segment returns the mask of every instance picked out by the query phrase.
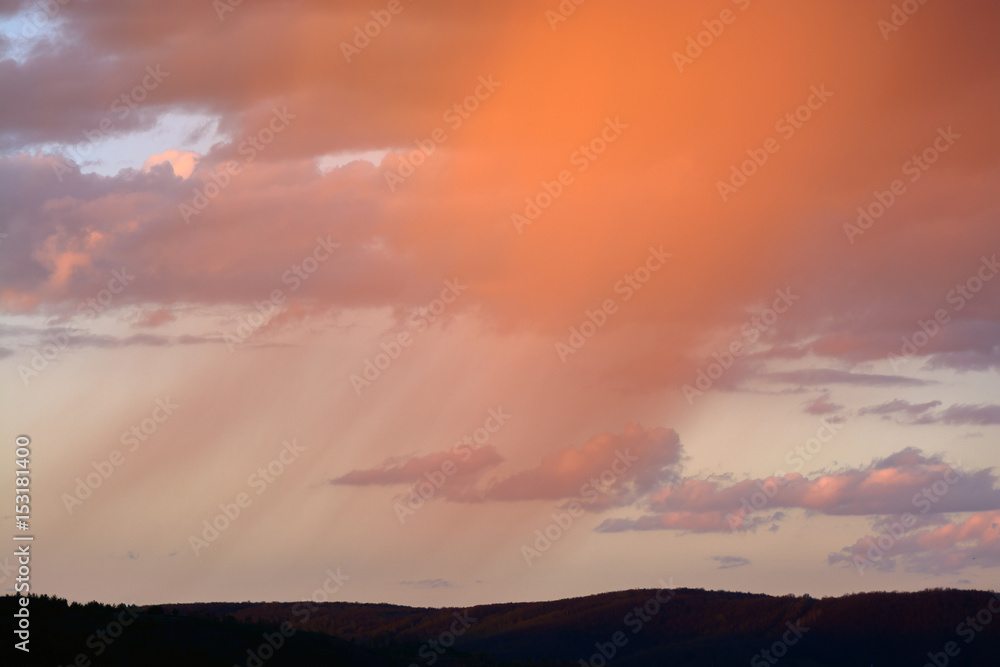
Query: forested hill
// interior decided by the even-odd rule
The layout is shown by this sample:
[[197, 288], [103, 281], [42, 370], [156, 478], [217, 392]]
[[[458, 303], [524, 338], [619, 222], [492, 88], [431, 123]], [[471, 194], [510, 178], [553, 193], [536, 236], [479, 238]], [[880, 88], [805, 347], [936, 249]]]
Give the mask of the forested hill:
[[[670, 590], [632, 590], [547, 602], [484, 605], [467, 608], [426, 609], [385, 604], [335, 603], [205, 603], [132, 608], [73, 604], [54, 598], [32, 598], [32, 658], [14, 664], [71, 665], [82, 654], [94, 665], [244, 665], [251, 667], [290, 665], [539, 665], [751, 665], [824, 666], [955, 665], [1000, 666], [1000, 593], [938, 589], [912, 593], [869, 593], [822, 599], [683, 589]], [[4, 597], [3, 617], [10, 625], [17, 598]]]

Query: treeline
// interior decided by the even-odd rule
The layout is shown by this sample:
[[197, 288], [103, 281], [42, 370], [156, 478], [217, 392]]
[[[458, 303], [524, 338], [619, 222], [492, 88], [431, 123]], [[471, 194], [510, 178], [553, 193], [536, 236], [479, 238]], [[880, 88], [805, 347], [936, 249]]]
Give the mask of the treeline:
[[[549, 602], [484, 605], [465, 609], [427, 609], [385, 604], [286, 602], [201, 603], [131, 608], [90, 603], [83, 605], [43, 596], [31, 602], [36, 641], [32, 641], [32, 660], [44, 655], [43, 661], [22, 664], [71, 665], [82, 653], [96, 665], [142, 664], [241, 665], [256, 667], [279, 665], [474, 665], [485, 667], [517, 664], [562, 666], [611, 662], [616, 665], [771, 665], [779, 661], [782, 666], [925, 665], [935, 657], [940, 665], [1000, 665], [1000, 596], [984, 591], [937, 589], [911, 593], [876, 592], [822, 599], [687, 589], [631, 590]], [[100, 637], [124, 619], [132, 620], [110, 644]], [[10, 620], [16, 598], [3, 599], [4, 617]]]

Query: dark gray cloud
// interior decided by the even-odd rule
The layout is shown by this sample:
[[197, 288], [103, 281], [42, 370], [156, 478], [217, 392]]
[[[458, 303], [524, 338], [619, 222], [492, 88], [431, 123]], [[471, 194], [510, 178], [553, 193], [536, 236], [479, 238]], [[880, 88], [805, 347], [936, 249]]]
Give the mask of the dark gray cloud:
[[899, 423], [924, 425], [929, 424], [966, 425], [1000, 425], [1000, 405], [992, 404], [956, 404], [942, 410], [934, 410], [942, 405], [941, 401], [932, 401], [915, 404], [903, 399], [896, 399], [889, 402], [863, 408], [858, 411], [858, 415], [880, 415], [883, 419], [895, 421]]
[[770, 373], [761, 376], [763, 379], [781, 383], [796, 384], [802, 386], [820, 386], [834, 384], [843, 384], [865, 386], [923, 386], [931, 383], [927, 381], [895, 375], [868, 374], [825, 368], [818, 369], [805, 369], [790, 371]]
[[719, 569], [730, 569], [745, 566], [751, 564], [751, 561], [747, 558], [735, 556], [715, 556], [710, 559], [719, 563]]

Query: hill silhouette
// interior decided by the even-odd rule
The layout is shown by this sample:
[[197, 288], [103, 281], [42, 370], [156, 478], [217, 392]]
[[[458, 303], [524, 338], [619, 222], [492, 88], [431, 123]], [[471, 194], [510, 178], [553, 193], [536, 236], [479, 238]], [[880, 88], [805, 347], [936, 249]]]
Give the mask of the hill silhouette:
[[[945, 589], [903, 593], [866, 593], [824, 599], [688, 589], [623, 591], [555, 601], [482, 605], [468, 608], [416, 608], [389, 604], [286, 602], [198, 603], [136, 607], [72, 603], [47, 596], [33, 597], [30, 604], [33, 631], [30, 656], [18, 651], [18, 664], [57, 665], [215, 665], [257, 667], [295, 665], [434, 665], [441, 666], [568, 665], [679, 666], [779, 665], [808, 667], [963, 665], [990, 667], [1000, 666], [1000, 612], [1000, 595], [991, 592]], [[0, 597], [10, 638], [17, 597]]]

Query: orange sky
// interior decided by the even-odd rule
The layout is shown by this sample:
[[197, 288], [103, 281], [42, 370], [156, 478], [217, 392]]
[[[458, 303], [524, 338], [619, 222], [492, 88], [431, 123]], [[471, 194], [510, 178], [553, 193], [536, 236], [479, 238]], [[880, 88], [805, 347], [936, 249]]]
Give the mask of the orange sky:
[[[988, 2], [926, 3], [904, 18], [892, 3], [623, 2], [348, 2], [220, 3], [95, 0], [44, 14], [25, 1], [0, 4], [0, 363], [4, 438], [32, 437], [40, 591], [82, 600], [302, 599], [336, 566], [351, 576], [342, 599], [432, 604], [538, 599], [649, 585], [670, 575], [679, 586], [820, 594], [943, 586], [987, 586], [1000, 560], [1000, 493], [994, 471], [1000, 428], [1000, 306], [998, 200], [1000, 61], [995, 36], [1000, 10]], [[241, 510], [214, 539], [207, 526], [229, 507]], [[885, 553], [868, 550], [887, 534]]]

